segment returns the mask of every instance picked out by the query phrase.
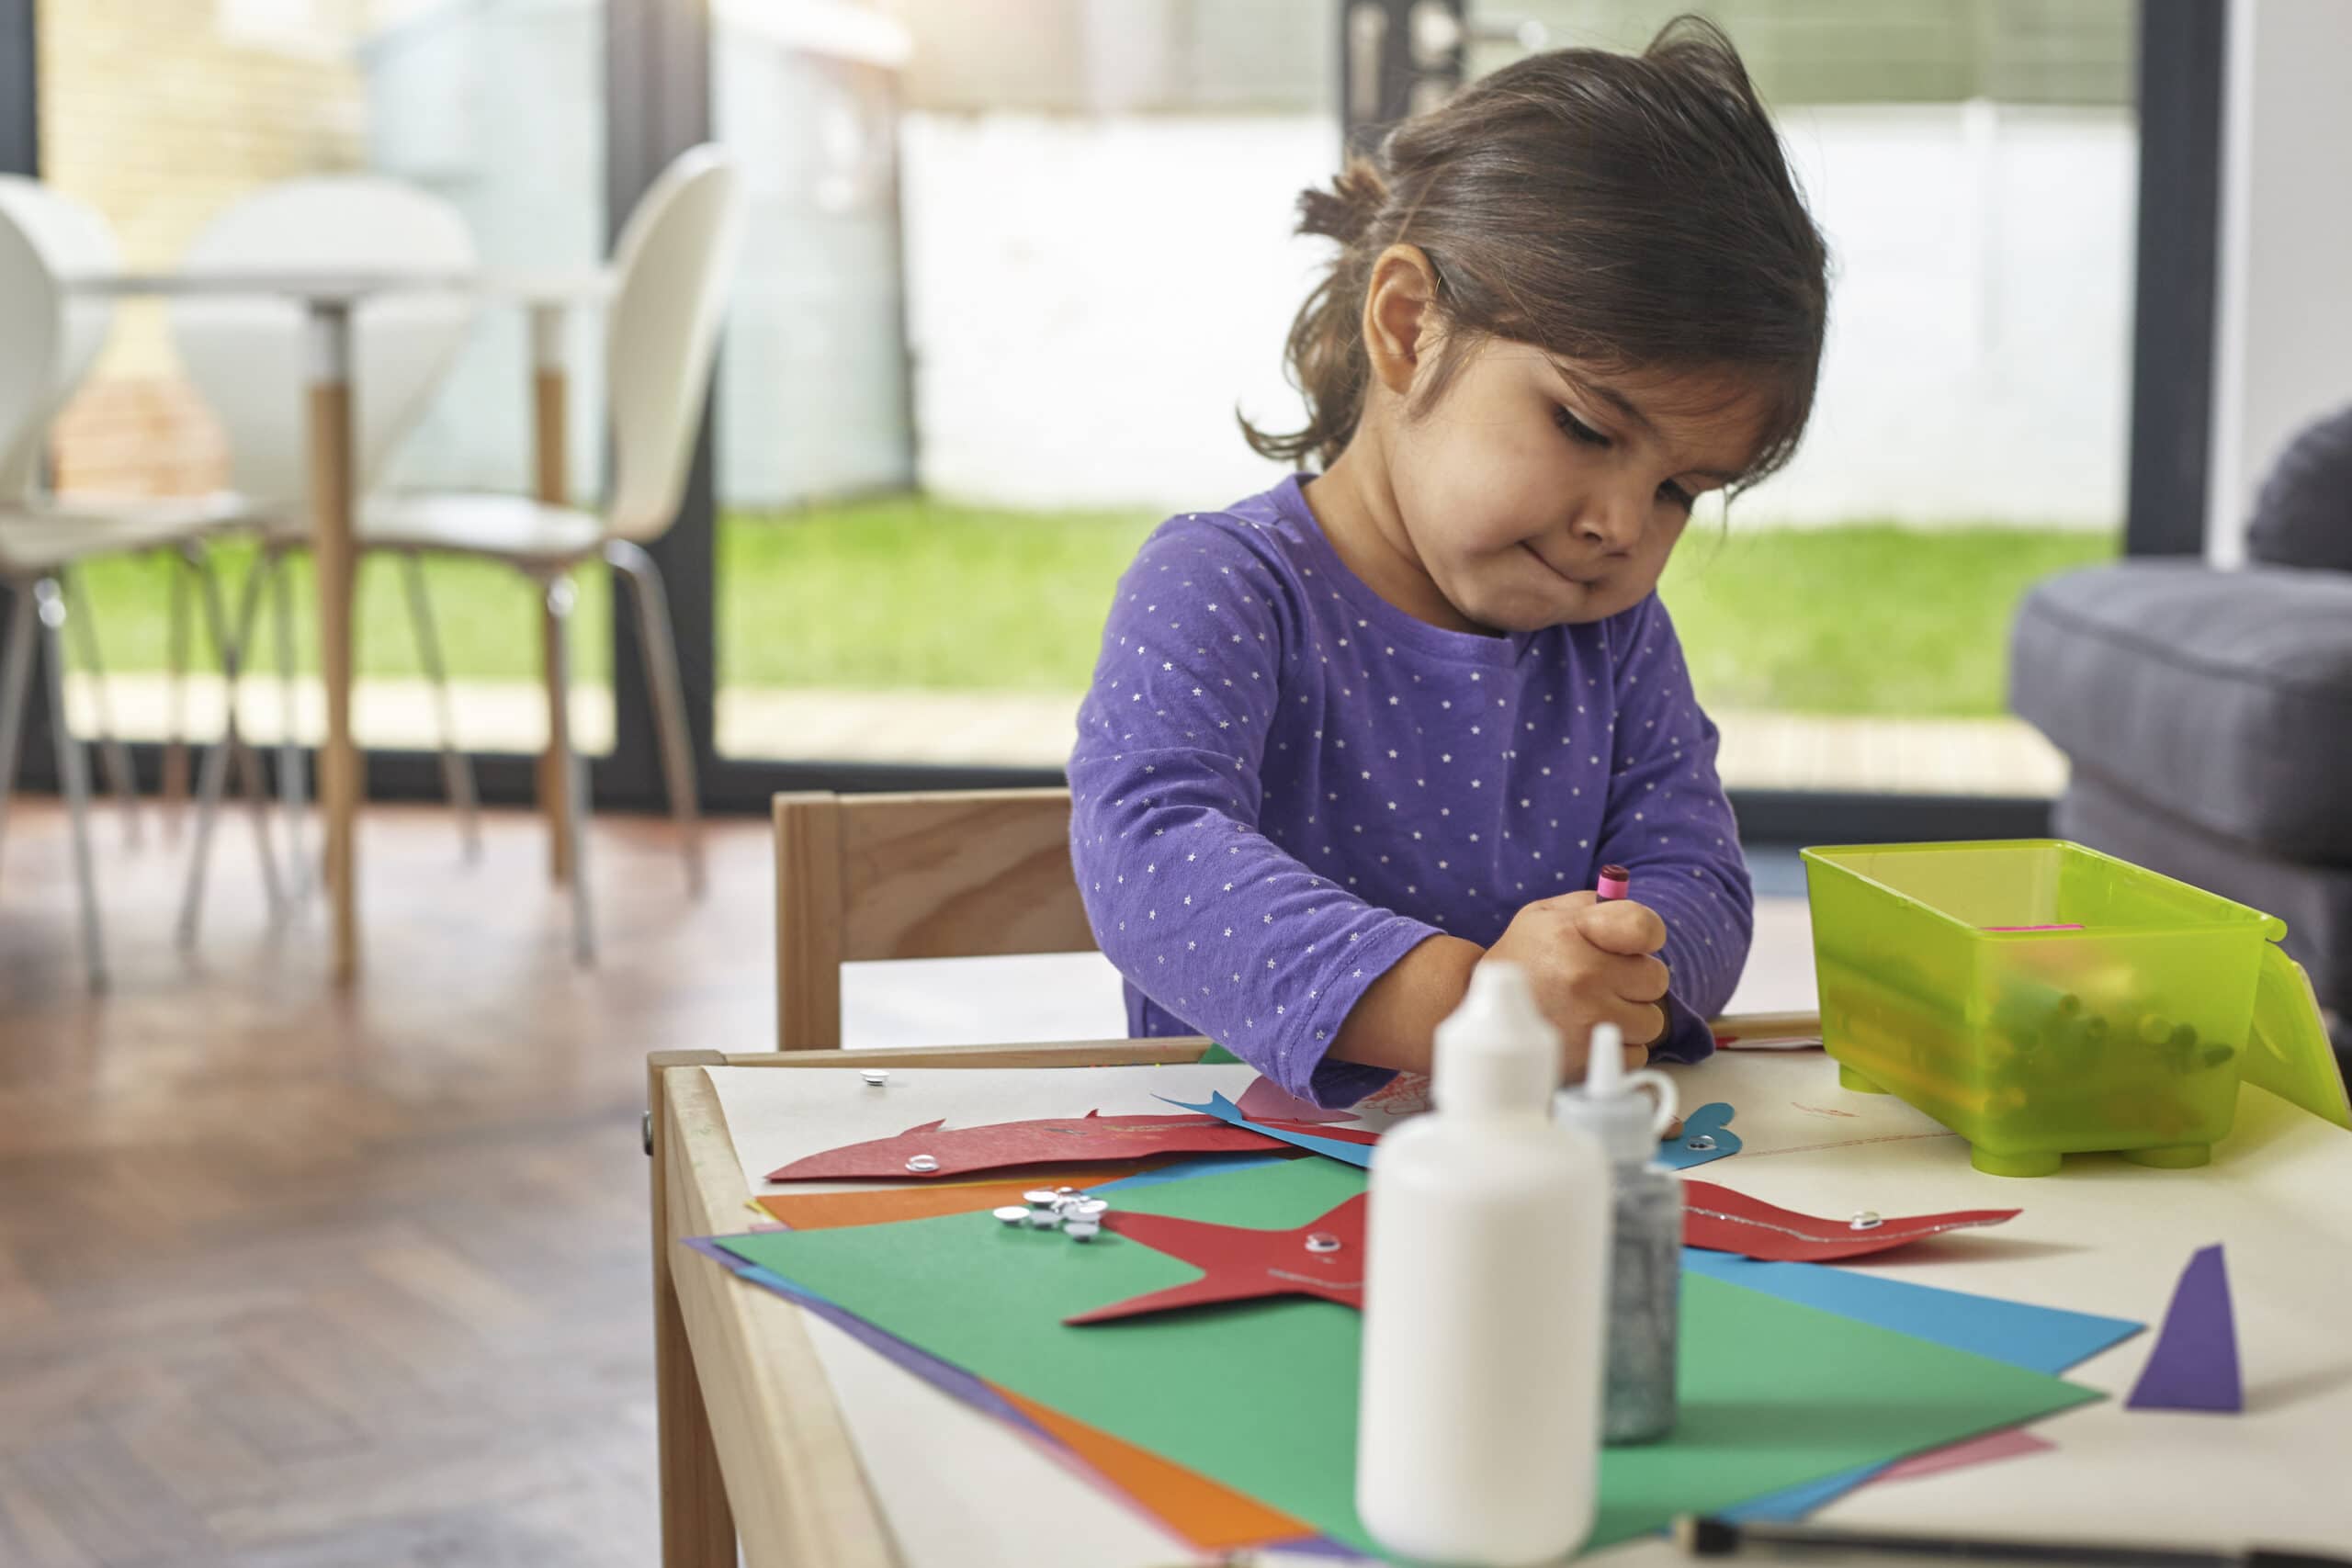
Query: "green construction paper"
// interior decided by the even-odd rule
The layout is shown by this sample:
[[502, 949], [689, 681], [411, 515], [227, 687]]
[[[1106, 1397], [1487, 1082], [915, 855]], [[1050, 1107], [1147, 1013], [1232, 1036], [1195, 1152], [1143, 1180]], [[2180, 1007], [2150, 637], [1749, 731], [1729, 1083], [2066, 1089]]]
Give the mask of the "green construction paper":
[[1211, 1043], [1198, 1059], [1198, 1065], [1208, 1065], [1239, 1063], [1242, 1059], [1221, 1044]]
[[[1354, 1513], [1353, 1464], [1361, 1314], [1310, 1298], [1279, 1298], [1090, 1326], [1065, 1326], [1062, 1317], [1199, 1277], [1193, 1267], [1107, 1232], [1090, 1244], [975, 1214], [818, 1231], [762, 1233], [722, 1239], [728, 1249], [974, 1373], [1142, 1446], [1301, 1518], [1360, 1551], [1376, 1551]], [[1681, 1421], [1666, 1442], [1604, 1453], [1595, 1548], [1659, 1529], [1679, 1513], [1699, 1512], [2032, 1419], [2098, 1396], [2061, 1380], [1694, 1274], [1683, 1280]], [[1266, 1229], [1299, 1226], [1364, 1187], [1364, 1173], [1334, 1161], [1299, 1160], [1131, 1190], [1120, 1208]]]

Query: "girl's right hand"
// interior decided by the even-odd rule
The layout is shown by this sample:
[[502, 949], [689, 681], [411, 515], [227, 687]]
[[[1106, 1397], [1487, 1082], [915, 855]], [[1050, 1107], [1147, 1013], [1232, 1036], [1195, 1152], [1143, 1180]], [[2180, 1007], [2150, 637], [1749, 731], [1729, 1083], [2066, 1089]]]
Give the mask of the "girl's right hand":
[[1654, 910], [1629, 899], [1600, 902], [1591, 891], [1582, 891], [1526, 905], [1480, 961], [1499, 960], [1517, 964], [1526, 976], [1540, 1009], [1563, 1036], [1564, 1078], [1577, 1082], [1584, 1077], [1590, 1030], [1602, 1021], [1616, 1023], [1628, 1043], [1625, 1066], [1632, 1071], [1646, 1064], [1648, 1046], [1664, 1033], [1668, 1022], [1662, 1005], [1670, 979], [1667, 965], [1655, 955], [1666, 941], [1666, 927]]

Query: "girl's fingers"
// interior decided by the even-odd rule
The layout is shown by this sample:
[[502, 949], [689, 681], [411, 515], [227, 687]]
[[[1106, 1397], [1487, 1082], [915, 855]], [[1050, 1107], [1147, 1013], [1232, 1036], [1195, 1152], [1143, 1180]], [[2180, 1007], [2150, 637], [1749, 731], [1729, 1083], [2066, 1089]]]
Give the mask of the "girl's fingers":
[[1570, 917], [1585, 940], [1603, 952], [1633, 956], [1649, 955], [1664, 946], [1668, 933], [1662, 919], [1647, 907], [1630, 900], [1588, 903], [1575, 908]]

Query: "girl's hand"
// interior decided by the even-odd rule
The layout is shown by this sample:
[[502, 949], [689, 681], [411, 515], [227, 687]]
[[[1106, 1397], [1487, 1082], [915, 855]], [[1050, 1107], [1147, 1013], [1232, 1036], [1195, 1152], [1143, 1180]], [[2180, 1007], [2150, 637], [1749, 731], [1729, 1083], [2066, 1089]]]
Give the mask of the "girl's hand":
[[1600, 1021], [1615, 1022], [1627, 1042], [1625, 1066], [1631, 1071], [1646, 1064], [1648, 1044], [1662, 1035], [1668, 1023], [1662, 1005], [1670, 979], [1667, 965], [1654, 955], [1666, 942], [1666, 927], [1654, 910], [1630, 900], [1599, 901], [1593, 892], [1582, 891], [1525, 906], [1480, 962], [1495, 958], [1518, 964], [1526, 975], [1540, 1009], [1563, 1035], [1563, 1076], [1571, 1082], [1583, 1077], [1590, 1032]]

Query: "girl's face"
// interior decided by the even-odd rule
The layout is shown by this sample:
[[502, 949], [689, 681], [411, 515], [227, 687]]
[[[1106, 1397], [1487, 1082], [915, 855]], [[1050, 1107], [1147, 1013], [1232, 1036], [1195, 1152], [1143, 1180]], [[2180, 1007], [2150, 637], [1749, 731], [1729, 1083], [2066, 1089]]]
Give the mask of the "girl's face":
[[[1688, 522], [1695, 497], [1730, 482], [1751, 460], [1765, 412], [1759, 396], [1734, 374], [1593, 372], [1517, 341], [1488, 340], [1473, 346], [1427, 412], [1385, 421], [1382, 443], [1396, 522], [1435, 591], [1472, 627], [1513, 633], [1599, 620], [1634, 607], [1651, 592]], [[1436, 355], [1419, 368], [1432, 374]]]

